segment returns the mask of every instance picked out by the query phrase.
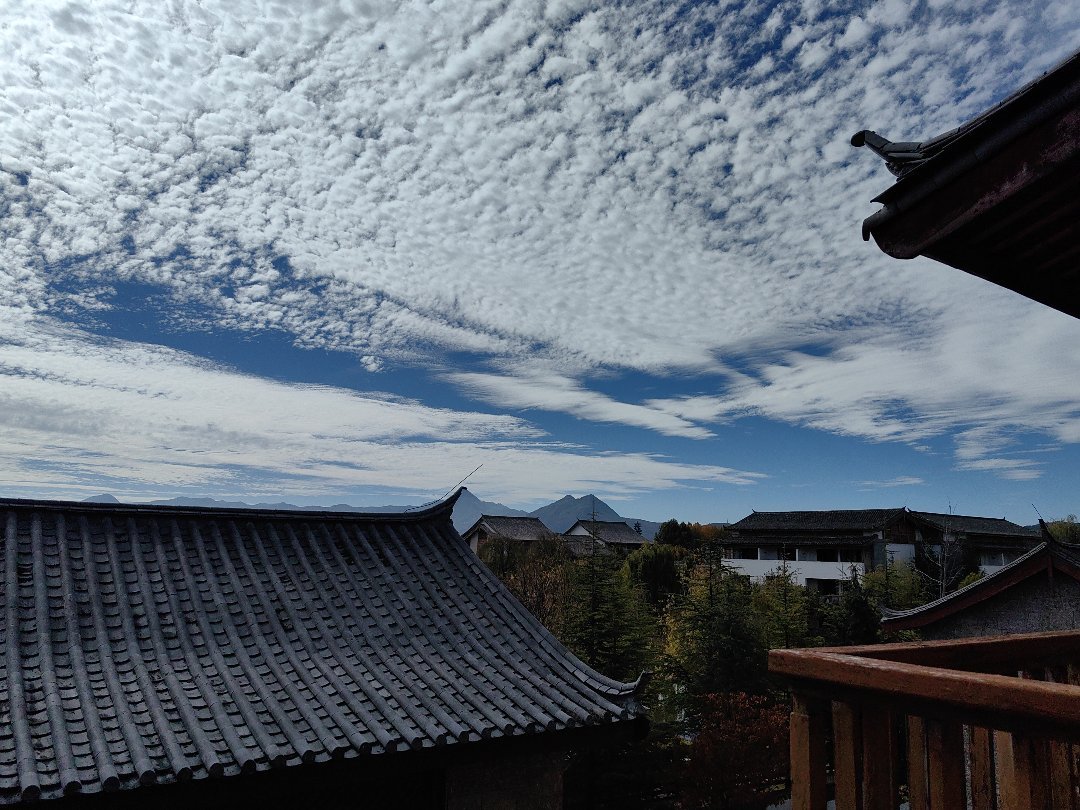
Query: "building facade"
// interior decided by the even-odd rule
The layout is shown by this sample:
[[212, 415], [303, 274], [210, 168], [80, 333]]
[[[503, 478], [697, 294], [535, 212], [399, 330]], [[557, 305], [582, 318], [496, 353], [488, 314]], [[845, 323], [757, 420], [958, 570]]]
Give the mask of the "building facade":
[[922, 512], [899, 507], [883, 509], [771, 512], [756, 512], [729, 526], [730, 536], [724, 551], [727, 564], [739, 572], [759, 580], [782, 569], [790, 572], [796, 582], [824, 593], [836, 593], [846, 580], [892, 563], [922, 564], [937, 563], [947, 577], [957, 577], [976, 569], [988, 573], [1022, 555], [1039, 541], [1038, 533], [1002, 519]]

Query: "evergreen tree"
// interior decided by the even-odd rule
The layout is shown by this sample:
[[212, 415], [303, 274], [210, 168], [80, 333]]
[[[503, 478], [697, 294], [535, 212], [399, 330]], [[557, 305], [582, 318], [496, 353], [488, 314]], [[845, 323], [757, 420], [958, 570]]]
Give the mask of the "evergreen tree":
[[679, 561], [686, 556], [686, 550], [680, 547], [663, 544], [651, 543], [637, 548], [627, 556], [624, 566], [624, 572], [632, 583], [641, 587], [648, 602], [657, 610], [663, 607], [671, 596], [682, 592], [682, 578], [679, 568]]
[[674, 518], [661, 524], [654, 538], [654, 542], [667, 545], [679, 546], [690, 549], [698, 547], [700, 542], [689, 524], [680, 522]]
[[795, 583], [794, 573], [786, 561], [780, 561], [778, 568], [753, 589], [752, 603], [760, 624], [764, 639], [769, 649], [814, 646], [821, 641], [811, 633], [806, 588]]
[[758, 693], [765, 689], [767, 648], [752, 608], [752, 588], [745, 578], [723, 567], [717, 552], [704, 554], [700, 562], [691, 572], [686, 595], [678, 599], [668, 615], [667, 656], [674, 680], [684, 686], [688, 707], [692, 710], [697, 709], [701, 695], [735, 691]]
[[852, 645], [876, 643], [880, 638], [880, 627], [881, 615], [880, 611], [863, 586], [858, 575], [854, 572], [846, 583], [839, 599], [826, 605], [822, 621], [822, 631], [827, 645]]
[[610, 677], [631, 681], [649, 666], [655, 623], [641, 589], [634, 586], [621, 568], [620, 561], [615, 555], [597, 550], [575, 562], [570, 569], [570, 597], [561, 640], [587, 664]]

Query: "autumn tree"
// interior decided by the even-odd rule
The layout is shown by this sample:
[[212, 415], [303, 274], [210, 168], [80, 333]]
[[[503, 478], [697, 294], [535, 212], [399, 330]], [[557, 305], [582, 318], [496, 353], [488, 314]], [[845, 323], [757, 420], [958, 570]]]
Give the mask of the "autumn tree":
[[1070, 544], [1080, 544], [1080, 524], [1077, 520], [1077, 515], [1071, 514], [1062, 519], [1049, 522], [1046, 526], [1052, 537], [1059, 542]]
[[703, 700], [699, 727], [689, 747], [689, 755], [684, 769], [680, 807], [685, 808], [739, 808], [762, 806], [784, 785], [789, 768], [788, 731], [788, 706], [767, 696], [736, 693], [707, 695]]
[[927, 581], [906, 562], [890, 562], [863, 575], [861, 582], [868, 596], [879, 609], [905, 610], [921, 606], [930, 600]]
[[794, 572], [786, 561], [780, 561], [778, 568], [753, 588], [752, 605], [756, 613], [764, 641], [769, 649], [811, 646], [820, 641], [811, 633], [808, 609], [806, 587], [796, 584]]

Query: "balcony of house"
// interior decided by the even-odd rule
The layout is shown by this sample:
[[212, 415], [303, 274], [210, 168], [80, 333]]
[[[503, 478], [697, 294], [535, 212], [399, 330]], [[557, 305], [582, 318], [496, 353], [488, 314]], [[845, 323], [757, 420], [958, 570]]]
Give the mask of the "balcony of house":
[[794, 699], [790, 725], [792, 809], [819, 810], [834, 796], [837, 810], [881, 810], [908, 807], [912, 810], [1077, 810], [1080, 806], [1080, 630], [857, 647], [772, 651], [769, 670], [787, 678]]
[[801, 585], [846, 581], [851, 579], [853, 571], [860, 576], [865, 573], [865, 567], [860, 560], [859, 549], [802, 547], [794, 548], [739, 546], [729, 549], [724, 563], [741, 574], [759, 580], [777, 573], [785, 566], [792, 575], [796, 584]]

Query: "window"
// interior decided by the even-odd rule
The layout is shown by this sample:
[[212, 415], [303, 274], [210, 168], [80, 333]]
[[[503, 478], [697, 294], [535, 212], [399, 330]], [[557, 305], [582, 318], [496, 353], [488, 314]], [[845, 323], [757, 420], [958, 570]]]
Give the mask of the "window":
[[857, 548], [842, 548], [838, 550], [838, 561], [845, 563], [861, 563], [861, 550]]
[[837, 548], [817, 548], [817, 560], [821, 562], [839, 562], [838, 550]]
[[755, 547], [735, 547], [732, 551], [732, 559], [750, 560], [754, 560], [758, 559], [758, 549]]

